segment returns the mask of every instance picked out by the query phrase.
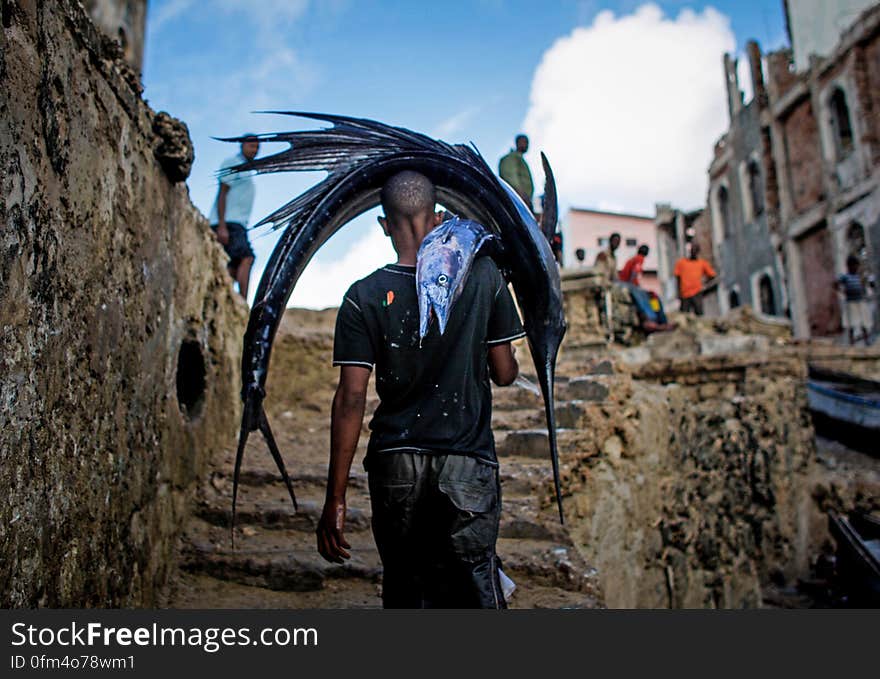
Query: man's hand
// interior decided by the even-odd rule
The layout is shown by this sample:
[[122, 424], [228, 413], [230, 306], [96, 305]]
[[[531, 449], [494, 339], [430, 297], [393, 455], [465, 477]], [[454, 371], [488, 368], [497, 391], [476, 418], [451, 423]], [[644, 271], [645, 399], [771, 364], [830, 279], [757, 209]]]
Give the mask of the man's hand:
[[351, 557], [345, 549], [350, 547], [343, 535], [346, 510], [345, 496], [351, 465], [357, 446], [363, 420], [367, 390], [371, 369], [357, 365], [341, 365], [340, 378], [331, 411], [331, 446], [326, 499], [321, 518], [316, 531], [318, 552], [327, 560], [334, 563], [340, 563]]
[[345, 559], [349, 559], [350, 555], [345, 549], [350, 549], [350, 545], [345, 539], [343, 534], [346, 511], [345, 500], [327, 499], [316, 531], [317, 535], [317, 547], [319, 552], [327, 561], [335, 563], [343, 563]]
[[215, 235], [218, 241], [223, 245], [228, 245], [229, 241], [229, 234], [228, 229], [224, 221], [218, 224], [218, 226]]

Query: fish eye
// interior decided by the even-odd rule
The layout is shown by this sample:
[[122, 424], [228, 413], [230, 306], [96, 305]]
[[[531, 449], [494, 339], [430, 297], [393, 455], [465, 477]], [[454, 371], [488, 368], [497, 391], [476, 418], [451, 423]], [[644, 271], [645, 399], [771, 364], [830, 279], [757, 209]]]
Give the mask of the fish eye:
[[442, 285], [447, 283], [448, 279], [447, 275], [443, 274], [442, 274], [438, 276], [437, 282]]

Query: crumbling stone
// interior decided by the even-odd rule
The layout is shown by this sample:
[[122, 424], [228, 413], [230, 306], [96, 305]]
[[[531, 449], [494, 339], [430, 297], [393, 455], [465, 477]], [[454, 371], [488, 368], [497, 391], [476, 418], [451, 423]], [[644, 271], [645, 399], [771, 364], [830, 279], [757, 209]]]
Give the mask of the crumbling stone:
[[154, 154], [172, 183], [183, 182], [189, 176], [194, 160], [194, 151], [191, 139], [186, 124], [164, 112], [160, 112], [154, 116], [153, 131], [158, 139]]

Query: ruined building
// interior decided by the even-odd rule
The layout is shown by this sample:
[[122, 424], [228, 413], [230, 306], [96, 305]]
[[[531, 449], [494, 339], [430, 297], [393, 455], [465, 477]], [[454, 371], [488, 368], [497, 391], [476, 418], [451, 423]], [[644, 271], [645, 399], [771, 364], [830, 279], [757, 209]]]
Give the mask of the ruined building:
[[[798, 336], [824, 336], [837, 334], [840, 328], [839, 301], [831, 286], [836, 276], [844, 271], [847, 256], [854, 253], [862, 260], [864, 272], [876, 280], [880, 263], [880, 105], [880, 3], [861, 14], [827, 56], [813, 58], [807, 71], [791, 70], [787, 50], [767, 56], [773, 160], [779, 180], [779, 235], [782, 242], [794, 330]], [[796, 21], [798, 5], [789, 3], [789, 21]], [[793, 46], [798, 50], [797, 35], [792, 35]]]
[[[699, 233], [704, 242], [702, 253], [712, 259], [719, 276], [718, 284], [703, 291], [707, 308], [723, 313], [744, 303], [768, 317], [790, 317], [796, 337], [834, 336], [840, 333], [840, 308], [834, 284], [849, 254], [857, 254], [869, 279], [877, 279], [880, 236], [880, 152], [878, 148], [880, 92], [880, 4], [858, 15], [847, 31], [809, 26], [831, 20], [825, 12], [809, 13], [809, 3], [786, 4], [793, 49], [763, 55], [756, 42], [747, 44], [753, 98], [745, 104], [737, 75], [737, 61], [727, 54], [724, 64], [731, 127], [717, 143], [710, 167], [706, 225], [695, 224], [692, 232], [674, 228], [677, 212], [666, 206], [658, 206], [656, 219], [667, 248], [684, 253], [686, 243]], [[806, 70], [797, 69], [791, 54], [826, 43], [828, 30], [840, 39], [836, 46], [812, 57]]]
[[737, 77], [737, 61], [725, 56], [725, 69], [731, 127], [716, 145], [714, 158], [709, 169], [709, 195], [708, 206], [711, 238], [720, 276], [717, 293], [719, 305], [722, 312], [746, 303], [767, 316], [784, 315], [787, 304], [781, 272], [782, 268], [778, 250], [773, 240], [778, 218], [775, 169], [770, 153], [770, 132], [765, 122], [768, 102], [763, 80], [760, 51], [756, 43], [750, 42], [747, 46], [754, 96], [745, 106]]

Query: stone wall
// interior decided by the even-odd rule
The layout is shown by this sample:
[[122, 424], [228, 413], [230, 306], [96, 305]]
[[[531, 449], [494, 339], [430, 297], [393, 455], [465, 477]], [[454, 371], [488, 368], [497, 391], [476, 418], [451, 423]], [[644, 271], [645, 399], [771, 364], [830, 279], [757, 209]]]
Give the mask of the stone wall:
[[[174, 161], [155, 149], [184, 146], [174, 179], [187, 173], [186, 129], [166, 116], [159, 120], [143, 102], [117, 51], [101, 37], [76, 0], [46, 0], [39, 3], [3, 0], [0, 37], [0, 407], [0, 606], [153, 606], [174, 564], [174, 543], [186, 515], [191, 486], [211, 451], [234, 441], [238, 403], [238, 359], [247, 308], [231, 291], [221, 249], [210, 239], [206, 223], [190, 203], [185, 185], [168, 178]], [[153, 129], [177, 131], [179, 139], [160, 139]]]
[[596, 567], [608, 607], [760, 607], [762, 588], [766, 583], [789, 583], [809, 573], [809, 559], [825, 536], [824, 521], [811, 497], [811, 476], [814, 464], [813, 431], [806, 408], [805, 365], [800, 358], [767, 353], [698, 357], [682, 360], [655, 360], [637, 367], [632, 373], [593, 378], [607, 386], [608, 399], [586, 406], [580, 427], [591, 434], [578, 452], [568, 453], [562, 463], [569, 531], [587, 561]]

